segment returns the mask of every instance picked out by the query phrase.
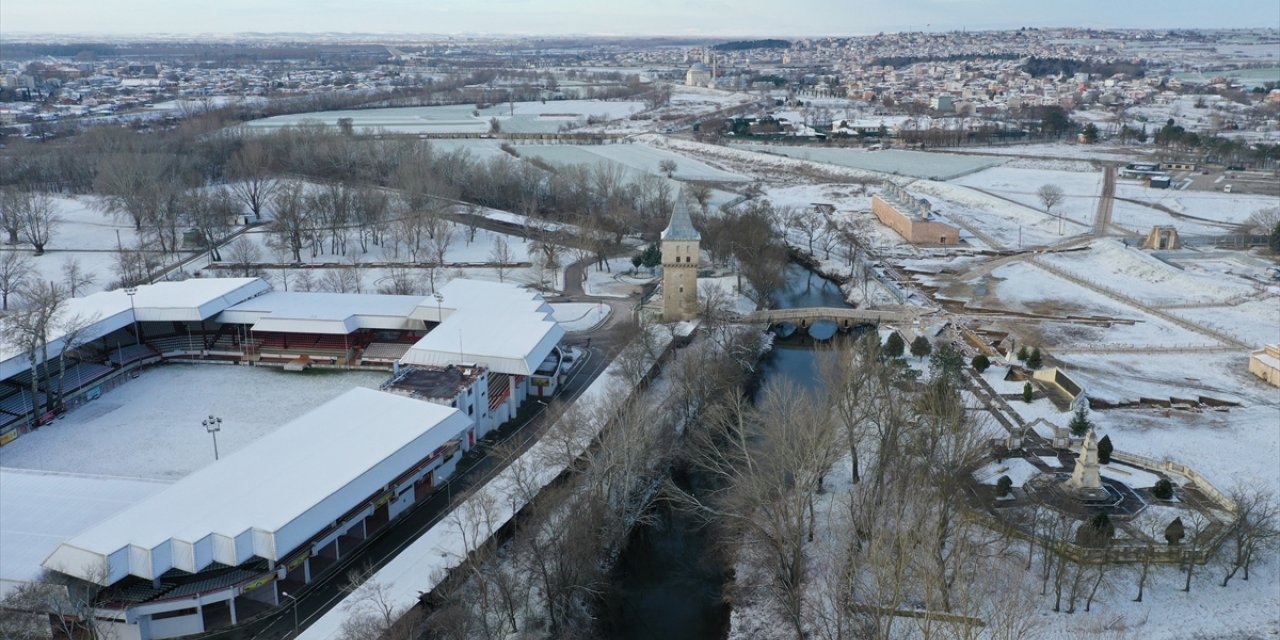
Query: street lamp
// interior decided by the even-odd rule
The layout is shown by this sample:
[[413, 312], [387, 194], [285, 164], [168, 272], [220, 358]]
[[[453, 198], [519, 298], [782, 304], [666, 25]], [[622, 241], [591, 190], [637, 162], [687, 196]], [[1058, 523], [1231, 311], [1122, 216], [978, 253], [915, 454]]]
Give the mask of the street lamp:
[[433, 295], [437, 303], [438, 314], [437, 318], [437, 322], [439, 323], [443, 322], [442, 312], [442, 308], [443, 296], [438, 292], [434, 292]]
[[294, 627], [293, 637], [297, 637], [299, 629], [298, 628], [298, 599], [294, 596], [286, 592], [281, 591], [281, 595], [290, 599], [293, 601]]
[[132, 286], [124, 288], [124, 292], [129, 296], [131, 308], [131, 318], [134, 326], [135, 338], [135, 346], [140, 345], [140, 333], [138, 328], [139, 326], [136, 317], [136, 309], [134, 305], [134, 297], [137, 292], [137, 287]]
[[223, 419], [210, 415], [202, 421], [202, 424], [208, 433], [212, 436], [215, 455], [215, 460], [219, 459], [216, 435], [219, 430]]

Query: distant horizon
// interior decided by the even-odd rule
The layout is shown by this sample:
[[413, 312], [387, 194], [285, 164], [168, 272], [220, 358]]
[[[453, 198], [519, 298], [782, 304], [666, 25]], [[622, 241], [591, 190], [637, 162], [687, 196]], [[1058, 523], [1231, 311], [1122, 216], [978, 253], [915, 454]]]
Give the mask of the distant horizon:
[[380, 0], [362, 11], [352, 11], [350, 4], [336, 0], [225, 0], [215, 5], [198, 0], [42, 0], [38, 2], [0, 2], [0, 38], [29, 37], [63, 38], [214, 37], [310, 36], [443, 37], [651, 38], [656, 37], [723, 39], [758, 37], [852, 37], [908, 32], [1007, 31], [1023, 27], [1047, 29], [1190, 29], [1207, 30], [1280, 29], [1280, 6], [1272, 0], [1241, 0], [1213, 5], [1196, 0], [1076, 0], [1070, 3], [1043, 5], [1015, 0], [794, 0], [784, 8], [764, 0], [646, 0], [642, 3], [598, 3], [587, 0], [490, 0], [483, 13], [467, 0], [433, 0], [429, 4], [408, 0]]

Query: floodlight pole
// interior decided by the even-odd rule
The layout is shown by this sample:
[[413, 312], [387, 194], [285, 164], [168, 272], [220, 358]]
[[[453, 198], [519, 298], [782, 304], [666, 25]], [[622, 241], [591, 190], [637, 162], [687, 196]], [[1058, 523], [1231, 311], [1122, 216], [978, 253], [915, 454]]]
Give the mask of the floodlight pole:
[[222, 419], [213, 415], [210, 415], [202, 421], [202, 425], [212, 437], [215, 455], [215, 461], [219, 460], [219, 455], [217, 443], [216, 434], [220, 429]]
[[140, 337], [139, 326], [136, 317], [136, 309], [134, 305], [134, 297], [137, 292], [137, 287], [131, 287], [133, 286], [124, 288], [124, 292], [129, 296], [131, 307], [131, 318], [135, 334], [135, 346], [140, 345]]

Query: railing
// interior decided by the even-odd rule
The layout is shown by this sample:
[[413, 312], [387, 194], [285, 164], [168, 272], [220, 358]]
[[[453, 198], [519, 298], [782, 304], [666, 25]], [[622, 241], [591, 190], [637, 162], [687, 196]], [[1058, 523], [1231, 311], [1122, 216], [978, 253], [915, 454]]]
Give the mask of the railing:
[[913, 321], [920, 314], [914, 310], [860, 309], [829, 307], [803, 307], [805, 308], [762, 310], [739, 315], [738, 320], [745, 322], [773, 322], [818, 319], [845, 320], [853, 320], [870, 323], [900, 323]]

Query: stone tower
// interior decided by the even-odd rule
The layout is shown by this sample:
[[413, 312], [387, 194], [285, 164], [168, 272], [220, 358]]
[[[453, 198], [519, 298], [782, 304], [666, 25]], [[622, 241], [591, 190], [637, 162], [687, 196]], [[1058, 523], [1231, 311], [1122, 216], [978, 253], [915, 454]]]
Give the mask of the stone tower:
[[697, 271], [699, 260], [700, 233], [692, 225], [684, 195], [680, 194], [677, 198], [671, 220], [661, 237], [662, 243], [661, 247], [663, 271], [663, 313], [665, 323], [694, 319], [697, 315]]

